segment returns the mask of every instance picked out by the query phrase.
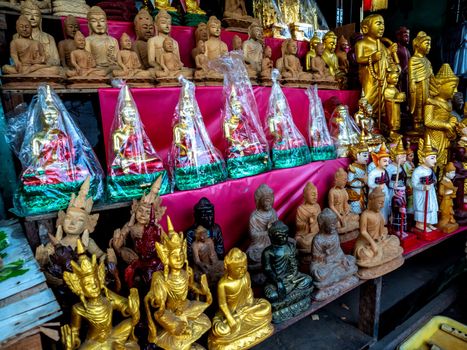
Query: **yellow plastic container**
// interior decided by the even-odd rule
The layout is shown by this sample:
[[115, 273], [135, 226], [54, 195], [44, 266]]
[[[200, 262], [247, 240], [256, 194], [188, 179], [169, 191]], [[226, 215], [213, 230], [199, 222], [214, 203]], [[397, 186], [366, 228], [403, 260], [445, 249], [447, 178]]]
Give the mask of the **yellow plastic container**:
[[429, 350], [430, 348], [427, 341], [431, 341], [440, 347], [444, 350], [467, 350], [467, 342], [455, 337], [450, 334], [445, 332], [440, 329], [441, 324], [446, 324], [467, 334], [467, 326], [447, 317], [441, 316], [435, 316], [421, 328], [402, 343], [398, 348], [400, 350]]

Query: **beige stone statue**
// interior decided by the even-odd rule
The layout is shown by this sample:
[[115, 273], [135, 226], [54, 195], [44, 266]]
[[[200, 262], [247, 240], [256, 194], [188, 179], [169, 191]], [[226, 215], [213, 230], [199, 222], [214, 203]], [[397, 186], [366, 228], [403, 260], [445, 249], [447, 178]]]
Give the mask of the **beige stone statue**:
[[71, 52], [77, 48], [74, 41], [74, 37], [76, 33], [79, 29], [79, 25], [76, 17], [70, 15], [65, 18], [64, 22], [66, 38], [58, 43], [58, 50], [60, 58], [61, 65], [66, 68], [71, 68], [71, 64], [70, 57]]
[[348, 41], [342, 34], [337, 41], [337, 47], [335, 52], [338, 59], [338, 66], [339, 70], [346, 74], [347, 73], [348, 73], [349, 66], [349, 62], [347, 58], [347, 50], [348, 52], [350, 46], [349, 45]]
[[195, 274], [195, 278], [199, 280], [202, 274], [207, 274], [208, 282], [210, 286], [215, 286], [224, 273], [224, 261], [219, 260], [214, 246], [214, 242], [212, 238], [208, 237], [208, 230], [202, 226], [199, 226], [195, 231], [195, 240], [191, 245]]
[[195, 58], [196, 70], [194, 74], [194, 78], [197, 80], [201, 80], [205, 78], [208, 74], [208, 60], [205, 54], [206, 46], [205, 47], [205, 43], [202, 39], [197, 42], [197, 46], [196, 48], [198, 53]]
[[237, 34], [233, 36], [232, 41], [232, 51], [238, 50], [242, 50], [242, 45], [243, 43], [241, 38], [240, 38]]
[[210, 61], [211, 60], [215, 59], [228, 52], [228, 48], [226, 44], [220, 39], [221, 29], [221, 23], [215, 16], [211, 16], [207, 24], [208, 30], [208, 39], [206, 43], [206, 55]]
[[[50, 66], [60, 66], [60, 59], [56, 44], [54, 38], [50, 35], [42, 31], [42, 17], [40, 9], [35, 2], [28, 0], [21, 3], [21, 15], [24, 15], [30, 22], [32, 28], [31, 39], [39, 41], [43, 45], [46, 58], [46, 64]], [[12, 37], [15, 39], [17, 36]]]
[[182, 63], [179, 57], [174, 51], [175, 45], [174, 46], [175, 40], [170, 37], [164, 38], [163, 47], [163, 52], [160, 57], [160, 62], [161, 70], [155, 70], [156, 77], [160, 80], [158, 81], [163, 85], [178, 85], [178, 77], [181, 73], [185, 78], [192, 78], [192, 72], [190, 69], [184, 68]]
[[205, 42], [209, 39], [208, 35], [207, 24], [205, 23], [199, 23], [196, 30], [195, 31], [195, 48], [193, 48], [191, 53], [192, 57], [195, 61], [197, 55], [199, 54], [198, 46], [198, 42], [201, 40]]
[[263, 47], [263, 29], [258, 22], [254, 22], [248, 27], [249, 37], [243, 44], [243, 51], [245, 63], [258, 74], [262, 71]]
[[329, 190], [328, 197], [329, 208], [336, 214], [338, 219], [337, 228], [341, 242], [346, 242], [356, 238], [359, 233], [359, 215], [352, 212], [349, 203], [349, 197], [345, 188], [347, 181], [347, 173], [343, 168], [339, 168], [335, 175], [335, 179], [334, 186]]
[[84, 35], [79, 31], [77, 31], [74, 38], [76, 49], [70, 53], [70, 57], [71, 69], [66, 70], [66, 74], [69, 78], [76, 77], [90, 77], [97, 78], [95, 77], [106, 78], [107, 76], [107, 70], [104, 68], [97, 67], [96, 62], [92, 54], [84, 49], [86, 44]]
[[315, 48], [316, 56], [311, 59], [310, 69], [309, 70], [312, 74], [314, 80], [335, 81], [335, 79], [330, 72], [330, 70], [323, 58], [324, 49], [324, 45], [322, 43], [318, 43]]
[[85, 49], [92, 54], [98, 67], [107, 69], [108, 74], [109, 73], [118, 67], [117, 62], [117, 56], [119, 49], [118, 41], [114, 38], [108, 35], [107, 20], [105, 12], [99, 6], [93, 6], [89, 11], [87, 15], [89, 29], [90, 35], [86, 39], [86, 45]]
[[120, 68], [113, 71], [113, 76], [119, 78], [151, 78], [151, 72], [144, 70], [142, 65], [136, 52], [132, 51], [132, 43], [130, 38], [127, 33], [123, 33], [120, 39], [120, 49], [117, 55], [117, 62]]
[[368, 208], [361, 214], [360, 221], [360, 234], [355, 244], [354, 251], [354, 256], [356, 257], [359, 268], [357, 275], [362, 279], [369, 279], [376, 278], [393, 270], [399, 267], [403, 264], [404, 260], [402, 256], [403, 250], [400, 244], [398, 237], [394, 235], [388, 235], [387, 229], [384, 225], [385, 221], [380, 211], [384, 207], [385, 195], [382, 188], [378, 187], [369, 194]]
[[301, 263], [304, 264], [309, 265], [311, 261], [312, 245], [313, 238], [319, 231], [318, 221], [317, 220], [318, 216], [321, 212], [321, 206], [317, 203], [318, 197], [318, 192], [313, 183], [308, 182], [304, 189], [303, 194], [304, 202], [297, 208], [296, 219], [296, 230], [295, 239], [297, 243], [297, 247], [300, 257]]
[[135, 51], [138, 56], [145, 70], [151, 67], [148, 60], [148, 47], [147, 49], [148, 40], [154, 36], [154, 23], [153, 19], [146, 8], [142, 8], [135, 17], [134, 22], [135, 31], [136, 35], [136, 40], [133, 44], [133, 51]]
[[284, 79], [285, 85], [290, 86], [307, 86], [311, 83], [312, 79], [312, 75], [304, 71], [299, 59], [296, 55], [298, 49], [296, 41], [292, 39], [288, 39], [283, 42], [282, 48], [282, 61], [275, 66], [280, 70], [282, 78]]
[[85, 18], [90, 7], [87, 5], [85, 0], [53, 0], [52, 2], [53, 8], [53, 12], [54, 16], [67, 16], [71, 15], [73, 16]]
[[250, 24], [254, 21], [254, 18], [248, 15], [246, 9], [244, 0], [225, 0], [224, 12], [223, 17], [223, 21], [226, 22], [229, 28], [235, 28], [239, 31], [243, 31], [244, 28], [248, 28]]
[[271, 56], [272, 58], [272, 50], [270, 46], [266, 46], [263, 52], [263, 56], [261, 64], [261, 76], [263, 83], [263, 85], [265, 81], [270, 83], [268, 84], [272, 84], [271, 77], [272, 70], [274, 66], [273, 63]]

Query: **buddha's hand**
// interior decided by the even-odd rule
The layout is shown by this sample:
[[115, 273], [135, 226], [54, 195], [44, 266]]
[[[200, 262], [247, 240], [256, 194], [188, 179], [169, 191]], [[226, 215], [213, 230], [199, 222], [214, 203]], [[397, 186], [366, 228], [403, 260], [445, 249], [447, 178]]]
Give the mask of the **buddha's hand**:
[[203, 274], [201, 277], [200, 281], [201, 285], [201, 290], [206, 297], [206, 302], [209, 304], [213, 303], [212, 302], [212, 295], [210, 290], [209, 287], [207, 279], [206, 274]]
[[173, 329], [173, 333], [176, 335], [180, 335], [188, 333], [187, 332], [188, 324], [187, 320], [180, 319], [176, 319], [178, 320], [175, 320], [175, 328]]
[[371, 56], [371, 58], [373, 62], [377, 62], [381, 60], [382, 56], [382, 52], [381, 51], [378, 51], [374, 52]]
[[228, 316], [230, 317], [227, 317], [227, 322], [230, 328], [231, 332], [232, 333], [233, 333], [237, 332], [240, 326], [238, 321], [232, 316]]
[[282, 280], [279, 279], [277, 282], [277, 289], [278, 295], [281, 300], [285, 298], [286, 296], [286, 289]]
[[75, 335], [72, 330], [70, 326], [71, 325], [66, 324], [65, 325], [61, 327], [61, 339], [64, 346], [65, 350], [73, 350], [79, 347], [80, 343], [79, 339], [76, 339]]

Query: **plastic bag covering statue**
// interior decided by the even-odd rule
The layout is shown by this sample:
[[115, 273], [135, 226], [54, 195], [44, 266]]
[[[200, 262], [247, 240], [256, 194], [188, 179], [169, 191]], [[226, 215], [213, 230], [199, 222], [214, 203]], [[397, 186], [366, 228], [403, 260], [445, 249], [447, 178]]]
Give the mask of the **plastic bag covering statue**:
[[224, 81], [223, 94], [225, 101], [225, 105], [222, 111], [223, 130], [224, 136], [228, 144], [227, 151], [227, 170], [230, 178], [241, 178], [258, 174], [270, 170], [271, 165], [269, 157], [269, 150], [267, 141], [262, 129], [259, 119], [257, 106], [253, 91], [247, 72], [243, 62], [243, 54], [239, 51], [235, 51], [209, 62], [209, 68], [224, 74]]
[[347, 157], [349, 154], [350, 146], [357, 144], [359, 141], [360, 130], [353, 119], [350, 115], [348, 111], [348, 107], [344, 105], [338, 105], [333, 112], [330, 119], [329, 124], [329, 130], [336, 147], [337, 157]]
[[164, 168], [163, 163], [161, 159], [155, 150], [145, 131], [139, 115], [137, 107], [132, 97], [130, 90], [126, 84], [121, 89], [119, 95], [113, 123], [111, 129], [111, 136], [110, 140], [111, 144], [108, 148], [107, 161], [108, 170], [107, 185], [108, 196], [111, 201], [127, 201], [132, 199], [141, 197], [156, 179], [161, 175], [163, 179], [159, 193], [162, 195], [167, 193], [170, 189], [167, 172]]
[[179, 78], [182, 86], [179, 102], [175, 110], [173, 124], [173, 140], [171, 150], [169, 156], [169, 163], [172, 171], [173, 185], [179, 190], [187, 190], [194, 189], [214, 184], [225, 180], [227, 175], [225, 168], [225, 164], [220, 153], [213, 145], [208, 134], [198, 105], [195, 96], [195, 85], [191, 82], [182, 77]]
[[278, 81], [279, 75], [278, 69], [273, 69], [272, 74], [272, 79], [273, 83], [271, 91], [267, 113], [267, 128], [272, 139], [272, 162], [274, 168], [288, 168], [302, 165], [310, 162], [310, 152], [305, 139], [294, 123], [289, 105]]
[[41, 85], [29, 106], [25, 115], [12, 119], [6, 136], [23, 166], [14, 200], [14, 213], [21, 216], [31, 215], [63, 209], [67, 207], [72, 193], [77, 193], [87, 176], [91, 177], [91, 193], [94, 200], [101, 198], [103, 194], [103, 171], [89, 143], [73, 120], [60, 99], [49, 85]]
[[316, 161], [334, 159], [336, 158], [336, 151], [333, 140], [329, 132], [323, 107], [322, 102], [318, 95], [318, 89], [316, 85], [310, 87], [305, 91], [309, 99], [309, 115], [308, 122], [309, 138], [311, 149], [311, 160]]
[[453, 67], [454, 73], [458, 76], [463, 77], [467, 77], [467, 21], [464, 21], [462, 25], [461, 42], [455, 54], [454, 62]]

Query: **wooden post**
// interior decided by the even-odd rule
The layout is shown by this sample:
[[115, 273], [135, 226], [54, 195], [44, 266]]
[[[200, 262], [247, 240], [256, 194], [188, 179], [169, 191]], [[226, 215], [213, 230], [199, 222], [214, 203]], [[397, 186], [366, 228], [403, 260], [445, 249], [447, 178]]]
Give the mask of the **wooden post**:
[[365, 333], [372, 337], [376, 340], [378, 336], [379, 321], [381, 304], [382, 276], [368, 281], [360, 286], [359, 315], [359, 319], [358, 328]]

